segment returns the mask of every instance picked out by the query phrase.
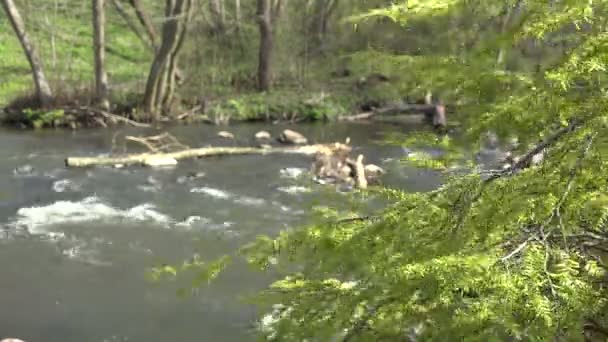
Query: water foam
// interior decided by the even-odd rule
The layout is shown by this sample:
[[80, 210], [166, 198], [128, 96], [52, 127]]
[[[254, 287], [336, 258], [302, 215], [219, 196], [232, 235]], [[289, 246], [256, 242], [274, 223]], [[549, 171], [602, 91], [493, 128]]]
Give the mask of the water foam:
[[245, 196], [241, 196], [222, 190], [214, 188], [206, 187], [197, 187], [190, 190], [191, 193], [201, 193], [214, 198], [219, 199], [225, 200], [229, 200], [233, 199], [235, 203], [248, 206], [262, 206], [266, 204], [266, 202], [264, 199]]
[[55, 181], [52, 186], [53, 191], [58, 193], [79, 191], [81, 189], [81, 185], [68, 179], [63, 179], [61, 180]]
[[170, 217], [155, 210], [155, 206], [151, 204], [142, 204], [129, 209], [124, 210], [113, 207], [101, 201], [98, 197], [92, 196], [79, 201], [60, 201], [44, 206], [22, 208], [17, 211], [17, 216], [13, 222], [8, 225], [18, 228], [26, 228], [30, 234], [44, 234], [48, 233], [45, 227], [56, 225], [123, 219], [134, 221], [150, 221], [162, 224], [168, 224], [172, 221]]
[[225, 191], [218, 189], [207, 187], [197, 187], [199, 188], [194, 188], [189, 191], [192, 193], [202, 193], [208, 195], [208, 196], [220, 199], [229, 199], [233, 196], [231, 194]]
[[279, 171], [282, 178], [287, 178], [294, 179], [298, 178], [304, 174], [307, 170], [302, 168], [293, 168], [287, 167], [289, 168], [284, 168]]
[[278, 187], [277, 190], [284, 193], [290, 194], [307, 193], [311, 192], [311, 189], [307, 187], [299, 186], [287, 186], [283, 187]]

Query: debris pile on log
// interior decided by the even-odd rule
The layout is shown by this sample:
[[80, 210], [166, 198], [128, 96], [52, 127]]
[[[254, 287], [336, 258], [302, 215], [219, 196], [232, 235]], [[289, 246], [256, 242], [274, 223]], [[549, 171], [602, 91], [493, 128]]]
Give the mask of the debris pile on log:
[[360, 154], [354, 159], [350, 158], [352, 148], [347, 140], [346, 144], [337, 143], [325, 146], [325, 148], [319, 150], [315, 155], [311, 171], [316, 181], [323, 184], [330, 183], [341, 183], [351, 185], [360, 189], [366, 189], [370, 183], [374, 183], [378, 181], [380, 175], [384, 173], [384, 170], [377, 166], [372, 164], [365, 165], [363, 162], [364, 156]]

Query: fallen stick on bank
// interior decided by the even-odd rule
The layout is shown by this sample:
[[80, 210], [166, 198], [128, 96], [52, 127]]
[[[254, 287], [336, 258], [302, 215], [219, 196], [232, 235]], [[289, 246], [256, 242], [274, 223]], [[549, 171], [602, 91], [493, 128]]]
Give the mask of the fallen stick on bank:
[[155, 166], [175, 164], [178, 160], [217, 156], [252, 155], [288, 154], [314, 155], [320, 151], [335, 148], [337, 144], [323, 144], [283, 147], [260, 148], [250, 147], [209, 147], [193, 149], [188, 149], [180, 151], [167, 153], [146, 153], [112, 157], [68, 157], [65, 161], [66, 167], [82, 167], [105, 166], [124, 165], [122, 166], [134, 165]]

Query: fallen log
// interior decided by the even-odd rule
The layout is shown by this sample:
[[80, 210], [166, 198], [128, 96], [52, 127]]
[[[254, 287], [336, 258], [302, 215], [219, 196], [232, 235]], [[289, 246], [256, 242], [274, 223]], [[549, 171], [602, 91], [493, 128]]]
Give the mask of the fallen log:
[[347, 122], [362, 120], [366, 120], [371, 118], [377, 114], [377, 112], [373, 111], [368, 111], [370, 112], [365, 112], [357, 114], [344, 116], [340, 116], [338, 117], [338, 121], [349, 121]]
[[65, 114], [72, 114], [77, 116], [86, 115], [92, 116], [97, 123], [104, 128], [108, 127], [107, 123], [100, 122], [96, 116], [100, 116], [104, 118], [113, 124], [120, 122], [134, 127], [143, 128], [149, 128], [152, 126], [150, 124], [137, 122], [129, 119], [125, 117], [107, 112], [96, 108], [90, 107], [65, 107], [61, 108]]
[[280, 154], [291, 154], [314, 155], [318, 152], [333, 148], [342, 144], [323, 144], [287, 147], [256, 148], [254, 147], [209, 147], [194, 149], [189, 149], [176, 152], [164, 153], [148, 153], [111, 157], [68, 157], [65, 161], [66, 167], [91, 167], [95, 166], [134, 165], [153, 165], [155, 160], [175, 160], [217, 156], [240, 155], [257, 155]]
[[437, 105], [417, 104], [411, 104], [399, 103], [375, 109], [371, 111], [361, 113], [353, 115], [340, 116], [338, 119], [340, 121], [348, 121], [365, 120], [370, 119], [378, 115], [388, 115], [411, 114], [423, 114], [432, 115], [436, 110]]

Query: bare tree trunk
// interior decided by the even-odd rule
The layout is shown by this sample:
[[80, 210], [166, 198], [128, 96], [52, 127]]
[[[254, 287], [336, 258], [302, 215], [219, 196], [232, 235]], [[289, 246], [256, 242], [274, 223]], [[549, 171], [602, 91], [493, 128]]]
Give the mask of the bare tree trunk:
[[92, 0], [93, 10], [94, 51], [96, 90], [96, 102], [99, 107], [105, 110], [108, 110], [110, 106], [108, 96], [108, 83], [107, 74], [105, 70], [105, 0]]
[[178, 67], [178, 58], [186, 36], [187, 30], [187, 26], [191, 19], [192, 13], [191, 5], [193, 1], [187, 0], [188, 2], [185, 15], [181, 29], [178, 33], [177, 42], [169, 58], [167, 74], [167, 87], [166, 92], [162, 101], [162, 108], [165, 110], [171, 107], [173, 100], [176, 85], [181, 78], [181, 73]]
[[32, 70], [37, 96], [41, 106], [46, 107], [51, 104], [53, 97], [51, 89], [43, 70], [42, 64], [35, 48], [25, 30], [25, 26], [22, 18], [17, 8], [12, 0], [2, 0], [2, 5], [19, 40]]
[[274, 22], [283, 14], [284, 6], [284, 1], [288, 1], [286, 0], [273, 0], [271, 13], [272, 17], [272, 22]]
[[147, 83], [144, 99], [144, 109], [149, 116], [154, 120], [160, 119], [160, 116], [168, 112], [173, 96], [176, 78], [176, 69], [177, 57], [186, 34], [186, 30], [192, 14], [192, 0], [166, 0], [165, 21], [163, 25], [161, 45], [152, 64]]
[[[135, 11], [137, 17], [140, 23], [144, 28], [149, 40], [151, 46], [154, 52], [158, 52], [159, 47], [158, 43], [158, 39], [156, 31], [152, 24], [150, 19], [143, 7], [140, 0], [129, 0], [129, 2]], [[183, 81], [184, 78], [182, 72], [179, 68], [176, 68], [175, 73], [177, 82]]]
[[209, 0], [209, 10], [211, 14], [212, 18], [212, 23], [213, 27], [212, 29], [214, 34], [222, 35], [225, 31], [225, 26], [223, 8], [223, 0]]
[[125, 9], [122, 4], [120, 0], [112, 0], [112, 2], [117, 11], [131, 30], [145, 46], [149, 47], [150, 49], [154, 51], [154, 47], [152, 42], [141, 33], [139, 28], [129, 15], [129, 14]]
[[258, 91], [267, 91], [270, 89], [271, 79], [271, 58], [273, 46], [272, 25], [272, 19], [270, 1], [272, 0], [257, 0], [257, 12], [260, 35], [259, 55], [258, 66]]
[[129, 2], [134, 9], [139, 21], [144, 28], [149, 38], [154, 49], [157, 50], [158, 46], [157, 41], [158, 41], [156, 32], [149, 18], [143, 8], [140, 0], [129, 0]]
[[236, 27], [238, 31], [240, 28], [241, 20], [242, 16], [241, 11], [241, 4], [240, 0], [235, 0], [235, 15]]
[[313, 39], [315, 45], [313, 49], [321, 51], [324, 41], [329, 25], [329, 20], [337, 7], [339, 0], [317, 0], [313, 16], [311, 31]]

